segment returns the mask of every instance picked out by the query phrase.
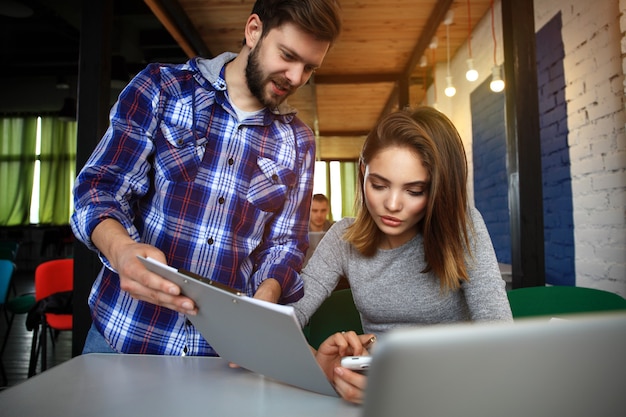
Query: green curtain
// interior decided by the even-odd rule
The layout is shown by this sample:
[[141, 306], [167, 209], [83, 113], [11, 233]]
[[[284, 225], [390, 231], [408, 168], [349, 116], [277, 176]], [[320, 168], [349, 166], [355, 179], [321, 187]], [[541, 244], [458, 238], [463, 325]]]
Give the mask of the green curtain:
[[77, 123], [62, 121], [57, 118], [42, 118], [41, 130], [40, 175], [40, 187], [39, 220], [40, 224], [64, 225], [68, 224], [72, 209], [71, 193], [75, 175], [76, 140], [77, 136]]
[[356, 194], [357, 181], [358, 163], [354, 162], [341, 162], [340, 165], [341, 185], [342, 207], [342, 217], [354, 217], [356, 214], [354, 210]]
[[9, 226], [24, 225], [29, 223], [29, 213], [33, 184], [34, 169], [36, 156], [36, 143], [37, 117], [0, 118], [0, 188], [2, 195], [0, 199], [0, 226]]

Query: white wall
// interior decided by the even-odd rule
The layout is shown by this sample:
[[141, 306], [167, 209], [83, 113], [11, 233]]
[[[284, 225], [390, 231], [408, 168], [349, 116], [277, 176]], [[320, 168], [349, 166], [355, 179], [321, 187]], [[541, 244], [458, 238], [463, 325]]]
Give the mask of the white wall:
[[[576, 285], [607, 290], [626, 297], [626, 118], [625, 101], [626, 82], [624, 76], [626, 69], [626, 0], [534, 0], [535, 30], [539, 30], [560, 11], [562, 20], [562, 35], [564, 46], [565, 94], [567, 105], [573, 200], [576, 255]], [[466, 61], [468, 54], [467, 44], [460, 48], [452, 60], [451, 73], [458, 93], [450, 99], [444, 95], [446, 68], [442, 64], [437, 70], [437, 107], [451, 118], [465, 141], [472, 173], [470, 92], [490, 76], [493, 63], [493, 45], [489, 11], [473, 30], [472, 49], [474, 64], [480, 75], [479, 80], [473, 83], [465, 81]], [[496, 21], [497, 65], [503, 62], [500, 1], [495, 4]], [[470, 195], [473, 196], [473, 178], [470, 178]], [[429, 91], [429, 104], [433, 105], [433, 92]]]

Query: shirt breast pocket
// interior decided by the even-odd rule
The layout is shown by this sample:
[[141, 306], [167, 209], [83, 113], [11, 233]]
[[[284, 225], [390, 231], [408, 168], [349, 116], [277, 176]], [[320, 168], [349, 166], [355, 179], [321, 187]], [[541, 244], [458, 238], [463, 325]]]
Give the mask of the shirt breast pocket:
[[192, 182], [195, 178], [204, 155], [207, 138], [198, 138], [193, 130], [176, 125], [168, 123], [165, 120], [161, 122], [159, 132], [163, 140], [157, 140], [157, 148], [155, 157], [157, 170], [169, 181], [174, 182]]
[[274, 212], [279, 210], [285, 203], [289, 190], [293, 187], [296, 182], [296, 174], [290, 169], [277, 163], [270, 159], [262, 157], [257, 157], [257, 168], [252, 177], [247, 195], [247, 199], [252, 205], [265, 212]]

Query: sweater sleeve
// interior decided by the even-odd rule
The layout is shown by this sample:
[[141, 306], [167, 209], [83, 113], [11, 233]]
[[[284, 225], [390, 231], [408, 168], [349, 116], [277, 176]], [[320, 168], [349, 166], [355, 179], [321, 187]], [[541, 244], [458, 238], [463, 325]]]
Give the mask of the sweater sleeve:
[[345, 272], [346, 257], [349, 250], [349, 244], [342, 239], [346, 226], [351, 223], [352, 219], [342, 219], [331, 227], [321, 240], [301, 274], [304, 284], [304, 296], [295, 303], [291, 304], [294, 308], [301, 327], [306, 325], [311, 317], [326, 298], [328, 298]]
[[506, 284], [501, 275], [492, 242], [482, 216], [476, 208], [471, 209], [471, 220], [473, 224], [474, 232], [470, 239], [472, 255], [468, 260], [468, 270], [470, 281], [463, 284], [463, 290], [472, 321], [513, 321], [512, 315], [506, 292]]

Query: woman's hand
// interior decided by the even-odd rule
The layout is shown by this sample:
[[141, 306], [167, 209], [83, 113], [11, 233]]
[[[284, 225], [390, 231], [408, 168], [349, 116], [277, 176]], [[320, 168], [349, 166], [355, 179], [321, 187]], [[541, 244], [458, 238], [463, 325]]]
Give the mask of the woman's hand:
[[315, 355], [318, 362], [324, 371], [327, 377], [333, 384], [338, 393], [346, 400], [355, 403], [362, 403], [367, 380], [366, 376], [357, 372], [344, 368], [340, 365], [342, 357], [347, 356], [364, 356], [369, 355], [367, 348], [376, 340], [375, 335], [371, 334], [358, 335], [352, 331], [346, 332], [336, 333], [328, 337], [319, 347]]

